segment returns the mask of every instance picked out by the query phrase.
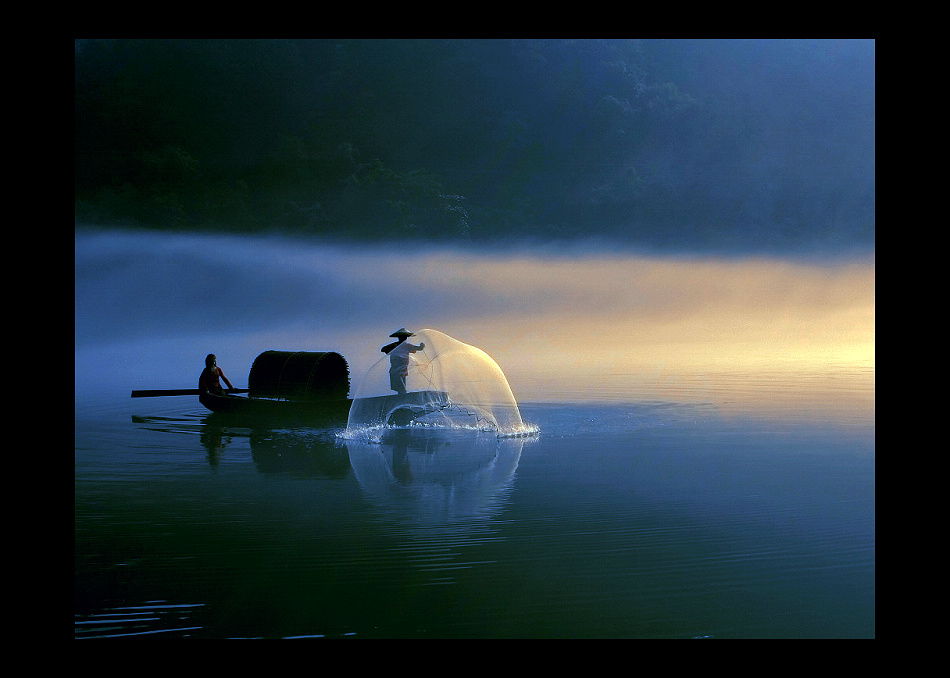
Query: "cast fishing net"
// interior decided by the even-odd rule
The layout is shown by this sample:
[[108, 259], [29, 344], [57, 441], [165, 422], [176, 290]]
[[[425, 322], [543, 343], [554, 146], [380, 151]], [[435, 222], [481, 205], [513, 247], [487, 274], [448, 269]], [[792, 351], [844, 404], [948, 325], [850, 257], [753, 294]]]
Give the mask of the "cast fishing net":
[[[518, 405], [502, 370], [492, 358], [479, 348], [464, 343], [436, 330], [425, 329], [406, 339], [407, 345], [386, 355], [370, 368], [356, 392], [350, 410], [345, 438], [365, 437], [388, 427], [417, 426], [464, 428], [494, 432], [500, 435], [522, 435], [533, 432], [522, 421]], [[398, 363], [406, 366], [400, 371]]]

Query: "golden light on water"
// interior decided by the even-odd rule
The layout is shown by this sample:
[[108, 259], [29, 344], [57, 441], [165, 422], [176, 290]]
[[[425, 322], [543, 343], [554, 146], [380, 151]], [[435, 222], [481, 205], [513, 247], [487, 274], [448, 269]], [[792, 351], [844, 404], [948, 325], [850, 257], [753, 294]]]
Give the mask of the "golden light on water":
[[804, 264], [775, 260], [672, 259], [616, 256], [508, 258], [443, 255], [407, 269], [421, 272], [410, 281], [415, 286], [436, 288], [469, 301], [460, 305], [464, 312], [450, 322], [459, 334], [492, 354], [504, 367], [514, 388], [529, 397], [559, 396], [580, 398], [609, 396], [612, 391], [639, 389], [647, 397], [740, 404], [785, 409], [800, 407], [814, 411], [833, 399], [836, 408], [858, 407], [873, 416], [875, 337], [874, 263]]

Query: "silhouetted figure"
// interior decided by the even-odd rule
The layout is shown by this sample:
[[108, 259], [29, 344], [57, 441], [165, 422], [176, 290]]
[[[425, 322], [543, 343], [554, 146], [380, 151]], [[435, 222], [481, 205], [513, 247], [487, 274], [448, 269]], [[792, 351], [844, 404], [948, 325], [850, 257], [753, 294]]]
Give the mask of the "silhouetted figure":
[[216, 356], [209, 353], [205, 360], [206, 365], [199, 378], [199, 390], [200, 394], [210, 393], [216, 395], [225, 395], [225, 392], [220, 383], [220, 379], [223, 379], [229, 390], [234, 388], [221, 369], [216, 364]]
[[390, 358], [390, 377], [391, 389], [400, 394], [405, 394], [407, 390], [407, 379], [410, 354], [426, 348], [423, 341], [418, 346], [405, 341], [408, 337], [416, 335], [403, 327], [390, 335], [390, 337], [396, 337], [397, 341], [382, 347], [381, 351], [388, 354]]

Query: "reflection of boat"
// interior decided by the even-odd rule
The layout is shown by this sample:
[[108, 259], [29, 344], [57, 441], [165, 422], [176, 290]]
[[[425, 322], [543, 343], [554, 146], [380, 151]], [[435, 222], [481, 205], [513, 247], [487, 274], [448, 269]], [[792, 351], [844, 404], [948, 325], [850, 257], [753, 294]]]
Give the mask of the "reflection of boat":
[[315, 477], [344, 478], [352, 472], [346, 447], [338, 443], [332, 433], [326, 432], [319, 434], [299, 429], [251, 429], [248, 434], [252, 457], [258, 472], [264, 474], [288, 474], [298, 477]]

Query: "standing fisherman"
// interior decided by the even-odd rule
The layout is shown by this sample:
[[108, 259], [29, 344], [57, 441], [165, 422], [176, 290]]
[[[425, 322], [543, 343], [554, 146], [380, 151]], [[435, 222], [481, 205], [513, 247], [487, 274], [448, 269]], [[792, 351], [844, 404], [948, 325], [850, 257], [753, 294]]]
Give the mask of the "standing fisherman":
[[390, 337], [396, 337], [397, 341], [382, 347], [381, 352], [387, 353], [390, 358], [390, 379], [391, 389], [400, 394], [405, 394], [407, 390], [407, 380], [410, 355], [425, 348], [424, 341], [417, 346], [406, 341], [408, 337], [416, 335], [403, 327], [390, 335]]

